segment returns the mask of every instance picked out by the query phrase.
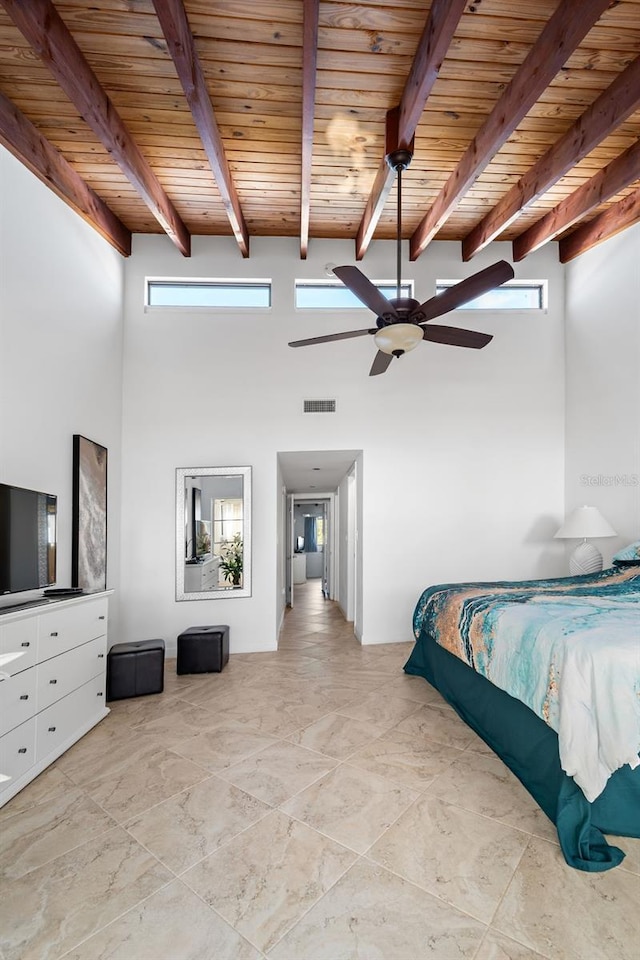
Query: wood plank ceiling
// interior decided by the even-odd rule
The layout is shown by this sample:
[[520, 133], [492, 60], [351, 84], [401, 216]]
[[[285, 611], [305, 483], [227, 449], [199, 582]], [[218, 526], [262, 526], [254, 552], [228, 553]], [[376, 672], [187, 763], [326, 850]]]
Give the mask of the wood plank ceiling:
[[126, 255], [134, 233], [166, 233], [186, 256], [192, 235], [225, 235], [248, 257], [251, 236], [298, 236], [302, 258], [315, 237], [354, 239], [354, 258], [361, 259], [372, 239], [396, 237], [395, 177], [383, 160], [388, 149], [413, 145], [413, 161], [403, 177], [403, 232], [415, 260], [434, 238], [461, 241], [461, 255], [468, 261], [493, 238], [513, 241], [513, 259], [519, 260], [551, 239], [559, 239], [559, 259], [566, 261], [640, 219], [640, 0], [341, 0], [62, 0], [0, 0], [0, 141]]

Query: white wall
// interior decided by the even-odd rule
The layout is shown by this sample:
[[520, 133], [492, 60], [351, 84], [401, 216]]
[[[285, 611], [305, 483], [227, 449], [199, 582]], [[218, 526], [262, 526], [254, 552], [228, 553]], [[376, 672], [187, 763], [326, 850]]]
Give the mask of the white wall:
[[[194, 238], [192, 259], [183, 259], [165, 237], [135, 237], [134, 254], [126, 265], [125, 315], [122, 564], [121, 593], [126, 638], [161, 636], [171, 645], [186, 626], [203, 623], [229, 623], [232, 651], [274, 648], [281, 609], [281, 575], [277, 562], [278, 508], [281, 492], [276, 463], [278, 450], [363, 449], [359, 528], [364, 546], [360, 621], [365, 644], [410, 639], [412, 611], [420, 591], [432, 582], [555, 575], [562, 569], [562, 549], [550, 539], [563, 514], [564, 436], [563, 272], [553, 244], [515, 268], [520, 278], [549, 277], [551, 306], [545, 316], [459, 314], [446, 320], [496, 334], [493, 343], [481, 352], [427, 344], [393, 364], [383, 377], [367, 377], [374, 351], [368, 338], [293, 350], [286, 345], [291, 339], [371, 325], [371, 313], [296, 312], [293, 307], [293, 279], [324, 277], [326, 263], [353, 263], [353, 242], [311, 241], [308, 261], [300, 262], [296, 240], [253, 238], [251, 258], [244, 262], [230, 238]], [[175, 467], [251, 464], [253, 468], [253, 598], [175, 602]], [[143, 309], [144, 276], [274, 278], [273, 310], [229, 313]], [[403, 268], [406, 278], [415, 277], [417, 298], [424, 300], [433, 292], [436, 277], [462, 278], [510, 253], [510, 245], [494, 244], [470, 265], [461, 264], [458, 244], [434, 243], [420, 260]], [[393, 278], [396, 250], [391, 242], [375, 242], [361, 267], [373, 279]], [[303, 398], [337, 398], [336, 415], [303, 415]]]
[[640, 538], [640, 223], [567, 264], [566, 270], [566, 325], [567, 329], [566, 408], [566, 511], [585, 503], [598, 507], [618, 533], [618, 538], [597, 541], [607, 563], [618, 548]]
[[68, 586], [71, 581], [72, 435], [77, 432], [108, 447], [108, 586], [116, 586], [119, 580], [121, 391], [123, 260], [104, 240], [13, 157], [0, 146], [0, 481], [58, 494], [58, 584]]
[[288, 525], [287, 521], [288, 509], [288, 500], [280, 460], [277, 458], [276, 469], [276, 534], [274, 556], [274, 560], [276, 567], [276, 585], [275, 634], [277, 638], [283, 623], [287, 600], [286, 594], [287, 586], [287, 566], [290, 570], [287, 558], [290, 546], [287, 542]]
[[355, 587], [354, 581], [355, 575], [354, 539], [356, 520], [354, 507], [355, 503], [355, 493], [354, 489], [356, 468], [354, 464], [340, 484], [337, 493], [336, 501], [338, 518], [338, 537], [336, 544], [338, 555], [338, 575], [336, 587], [336, 600], [346, 620], [353, 621], [354, 615], [352, 597]]

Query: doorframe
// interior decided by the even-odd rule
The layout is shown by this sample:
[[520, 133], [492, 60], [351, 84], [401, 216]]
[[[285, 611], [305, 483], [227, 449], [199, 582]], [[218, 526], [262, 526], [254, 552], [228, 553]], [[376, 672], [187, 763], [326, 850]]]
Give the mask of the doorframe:
[[295, 503], [327, 501], [327, 520], [328, 534], [325, 544], [325, 552], [329, 546], [328, 555], [329, 560], [328, 567], [328, 599], [334, 600], [336, 593], [336, 529], [337, 523], [336, 518], [337, 512], [335, 508], [336, 494], [332, 492], [314, 492], [314, 494], [287, 494], [287, 524], [291, 525], [291, 536], [287, 538], [287, 547], [290, 551], [290, 558], [288, 562], [287, 575], [291, 580], [291, 590], [287, 583], [287, 601], [291, 594], [291, 603], [287, 602], [287, 606], [293, 607], [293, 559], [294, 515]]
[[346, 555], [345, 559], [347, 576], [346, 620], [354, 623], [354, 632], [355, 628], [357, 601], [357, 578], [356, 574], [358, 537], [357, 522], [357, 464], [355, 461], [347, 476], [347, 505]]
[[285, 607], [293, 608], [294, 600], [294, 581], [293, 568], [294, 546], [294, 512], [295, 504], [294, 495], [285, 493], [285, 535], [283, 539], [284, 543], [285, 588]]

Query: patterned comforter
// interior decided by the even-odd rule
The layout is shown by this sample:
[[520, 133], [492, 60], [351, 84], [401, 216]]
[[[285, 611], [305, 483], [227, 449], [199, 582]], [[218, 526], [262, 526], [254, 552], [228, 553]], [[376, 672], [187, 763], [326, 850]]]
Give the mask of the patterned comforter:
[[432, 586], [421, 595], [413, 619], [416, 638], [423, 631], [490, 681], [524, 703], [558, 733], [561, 767], [577, 782], [590, 803], [602, 792], [610, 775], [623, 764], [638, 765], [640, 748], [640, 567], [612, 568], [598, 574], [552, 580], [444, 585]]

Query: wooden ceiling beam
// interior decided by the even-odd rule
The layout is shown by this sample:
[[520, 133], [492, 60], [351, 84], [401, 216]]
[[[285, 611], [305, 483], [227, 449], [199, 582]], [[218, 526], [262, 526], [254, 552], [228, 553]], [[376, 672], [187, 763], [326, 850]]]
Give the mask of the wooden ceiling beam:
[[131, 233], [127, 228], [96, 193], [91, 189], [68, 162], [9, 99], [0, 93], [0, 142], [39, 179], [95, 229], [117, 250], [125, 257], [131, 254]]
[[520, 235], [513, 243], [513, 259], [519, 261], [578, 222], [601, 204], [617, 194], [640, 178], [640, 139], [638, 141], [596, 174]]
[[304, 0], [303, 17], [303, 41], [302, 56], [303, 64], [302, 97], [301, 175], [300, 232], [300, 259], [306, 259], [308, 250], [310, 209], [311, 176], [317, 70], [318, 27], [319, 13], [319, 0]]
[[559, 258], [561, 263], [566, 263], [625, 229], [640, 221], [640, 188], [639, 188], [597, 216], [591, 221], [580, 226], [568, 236], [559, 241]]
[[[466, 0], [433, 0], [405, 85], [398, 110], [398, 147], [407, 147], [414, 137], [416, 128], [441, 67], [461, 16], [466, 6]], [[395, 178], [395, 171], [390, 168], [384, 156], [379, 165], [358, 231], [356, 242], [356, 260], [362, 259], [370, 243]]]
[[417, 259], [440, 229], [467, 190], [509, 137], [601, 15], [610, 6], [610, 0], [563, 0], [547, 23], [525, 59], [496, 103], [491, 113], [474, 138], [431, 207], [411, 237], [410, 250], [411, 261]]
[[182, 0], [153, 0], [157, 16], [211, 168], [230, 224], [243, 257], [249, 257], [249, 235], [229, 166], [220, 132], [217, 123], [200, 60], [196, 50], [193, 36]]
[[498, 203], [463, 240], [462, 247], [463, 260], [468, 261], [511, 224], [524, 209], [540, 197], [640, 107], [640, 57], [637, 57], [573, 124], [567, 131], [519, 180]]
[[95, 74], [58, 13], [51, 0], [30, 0], [26, 3], [15, 0], [0, 0], [2, 6], [42, 61], [49, 69], [85, 121], [91, 128], [140, 195], [170, 238], [185, 256], [190, 256], [190, 234], [137, 145], [125, 126], [114, 105], [102, 88]]

